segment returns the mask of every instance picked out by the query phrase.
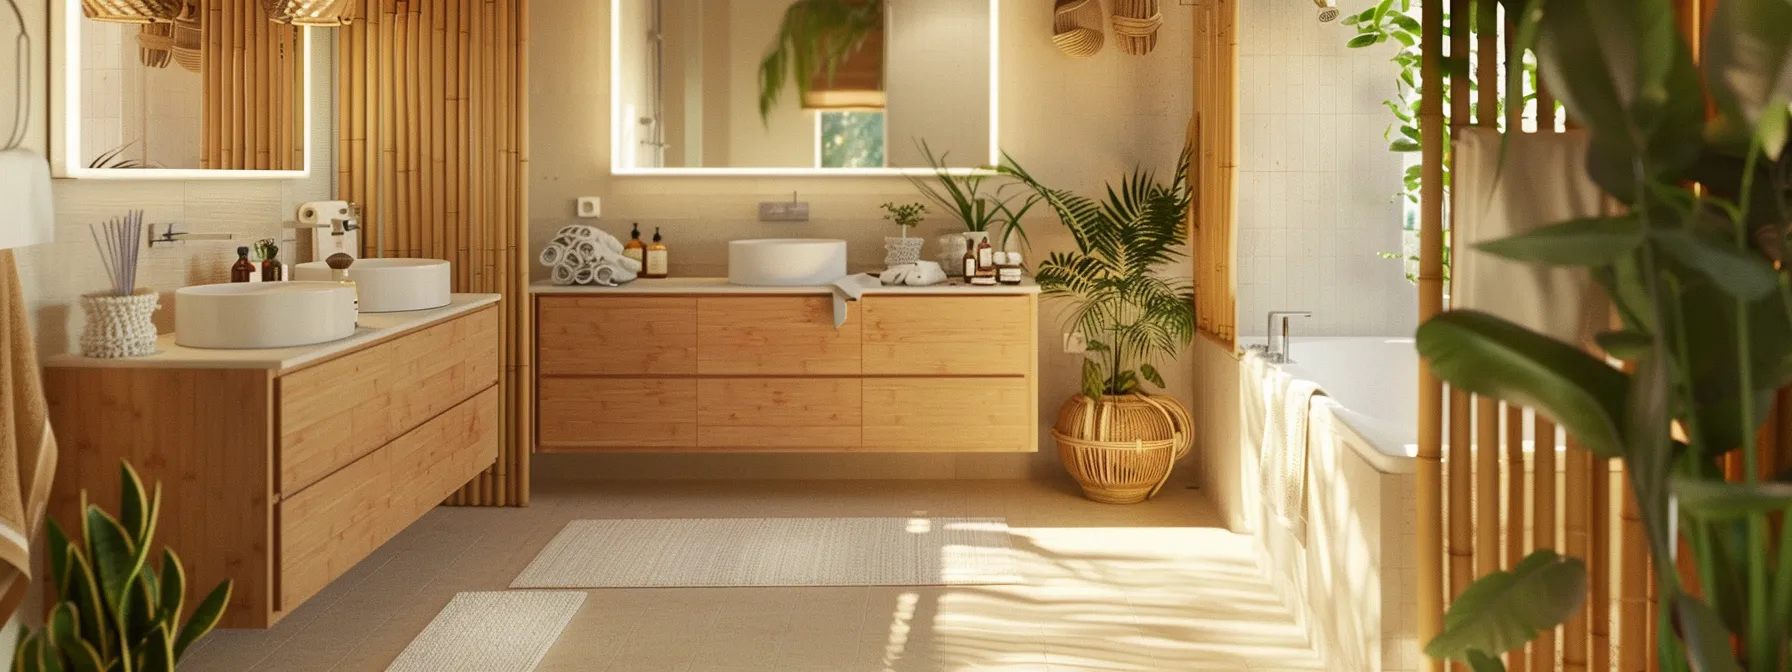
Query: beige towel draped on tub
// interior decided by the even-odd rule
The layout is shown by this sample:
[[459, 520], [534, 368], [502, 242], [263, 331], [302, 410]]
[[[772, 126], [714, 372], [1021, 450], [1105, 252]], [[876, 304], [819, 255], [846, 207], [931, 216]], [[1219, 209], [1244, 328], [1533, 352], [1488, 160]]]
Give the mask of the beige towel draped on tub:
[[42, 393], [41, 377], [13, 253], [9, 250], [0, 250], [0, 307], [0, 622], [15, 612], [30, 586], [31, 540], [42, 523], [57, 459], [57, 446], [48, 421], [47, 405]]

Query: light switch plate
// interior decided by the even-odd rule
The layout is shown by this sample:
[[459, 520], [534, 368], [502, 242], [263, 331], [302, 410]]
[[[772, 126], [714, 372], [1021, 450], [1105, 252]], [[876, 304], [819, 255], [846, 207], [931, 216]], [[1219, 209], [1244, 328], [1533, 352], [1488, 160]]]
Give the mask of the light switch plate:
[[601, 197], [581, 197], [577, 199], [577, 216], [582, 219], [592, 219], [601, 217]]
[[808, 221], [810, 217], [810, 206], [809, 202], [793, 201], [776, 201], [774, 202], [761, 202], [759, 206], [759, 219], [766, 222], [781, 221]]

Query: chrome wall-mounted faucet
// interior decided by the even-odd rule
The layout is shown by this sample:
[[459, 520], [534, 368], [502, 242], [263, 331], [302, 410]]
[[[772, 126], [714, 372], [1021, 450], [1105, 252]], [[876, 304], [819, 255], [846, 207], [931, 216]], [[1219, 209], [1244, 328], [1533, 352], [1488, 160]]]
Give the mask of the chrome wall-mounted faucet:
[[152, 248], [159, 244], [168, 244], [192, 240], [232, 240], [234, 236], [228, 233], [218, 233], [204, 234], [176, 231], [176, 223], [168, 223], [159, 235], [156, 230], [156, 225], [152, 224], [147, 227], [148, 238], [148, 246]]
[[[1266, 358], [1273, 362], [1282, 363], [1292, 363], [1290, 348], [1290, 318], [1297, 317], [1312, 317], [1313, 313], [1309, 311], [1270, 311], [1268, 315], [1268, 323], [1266, 327], [1266, 336], [1268, 344], [1266, 348]], [[1277, 347], [1276, 336], [1276, 322], [1280, 317], [1281, 348]]]

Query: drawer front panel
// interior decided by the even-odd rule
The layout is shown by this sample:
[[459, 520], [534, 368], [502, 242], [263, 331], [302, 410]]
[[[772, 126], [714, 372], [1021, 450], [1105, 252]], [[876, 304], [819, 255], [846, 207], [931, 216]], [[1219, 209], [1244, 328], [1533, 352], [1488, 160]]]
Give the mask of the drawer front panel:
[[1035, 392], [1028, 379], [988, 378], [959, 378], [891, 379], [864, 379], [863, 384], [863, 450], [873, 452], [1036, 452], [1038, 429], [1034, 420]]
[[698, 442], [702, 448], [733, 448], [747, 450], [853, 450], [861, 445], [861, 382], [854, 378], [808, 379], [712, 379], [699, 382]]
[[702, 375], [859, 375], [861, 368], [861, 321], [851, 316], [839, 329], [834, 326], [833, 299], [828, 296], [797, 296], [793, 297], [719, 297], [698, 299], [698, 373]]
[[538, 364], [541, 375], [684, 375], [697, 373], [697, 302], [696, 298], [608, 297], [543, 297], [538, 300], [537, 330]]
[[500, 427], [498, 388], [492, 387], [411, 432], [277, 504], [280, 555], [279, 610], [291, 610], [308, 599], [492, 464], [497, 456]]
[[496, 383], [499, 371], [497, 310], [489, 308], [278, 378], [281, 436], [279, 455], [280, 492], [289, 494], [301, 490], [410, 431]]
[[869, 375], [953, 376], [958, 375], [1027, 375], [1033, 372], [1036, 342], [1035, 298], [1026, 296], [942, 297], [936, 296], [876, 296], [863, 300], [863, 373]]
[[541, 378], [538, 391], [539, 444], [546, 449], [606, 449], [694, 448], [697, 444], [698, 381], [690, 379]]

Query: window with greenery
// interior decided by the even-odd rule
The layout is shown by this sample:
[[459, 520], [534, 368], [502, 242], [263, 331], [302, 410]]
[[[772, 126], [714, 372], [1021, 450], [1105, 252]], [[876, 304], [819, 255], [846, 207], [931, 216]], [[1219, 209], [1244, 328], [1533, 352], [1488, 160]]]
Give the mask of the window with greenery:
[[886, 147], [885, 114], [881, 111], [823, 111], [818, 114], [819, 138], [818, 166], [822, 168], [886, 168]]

